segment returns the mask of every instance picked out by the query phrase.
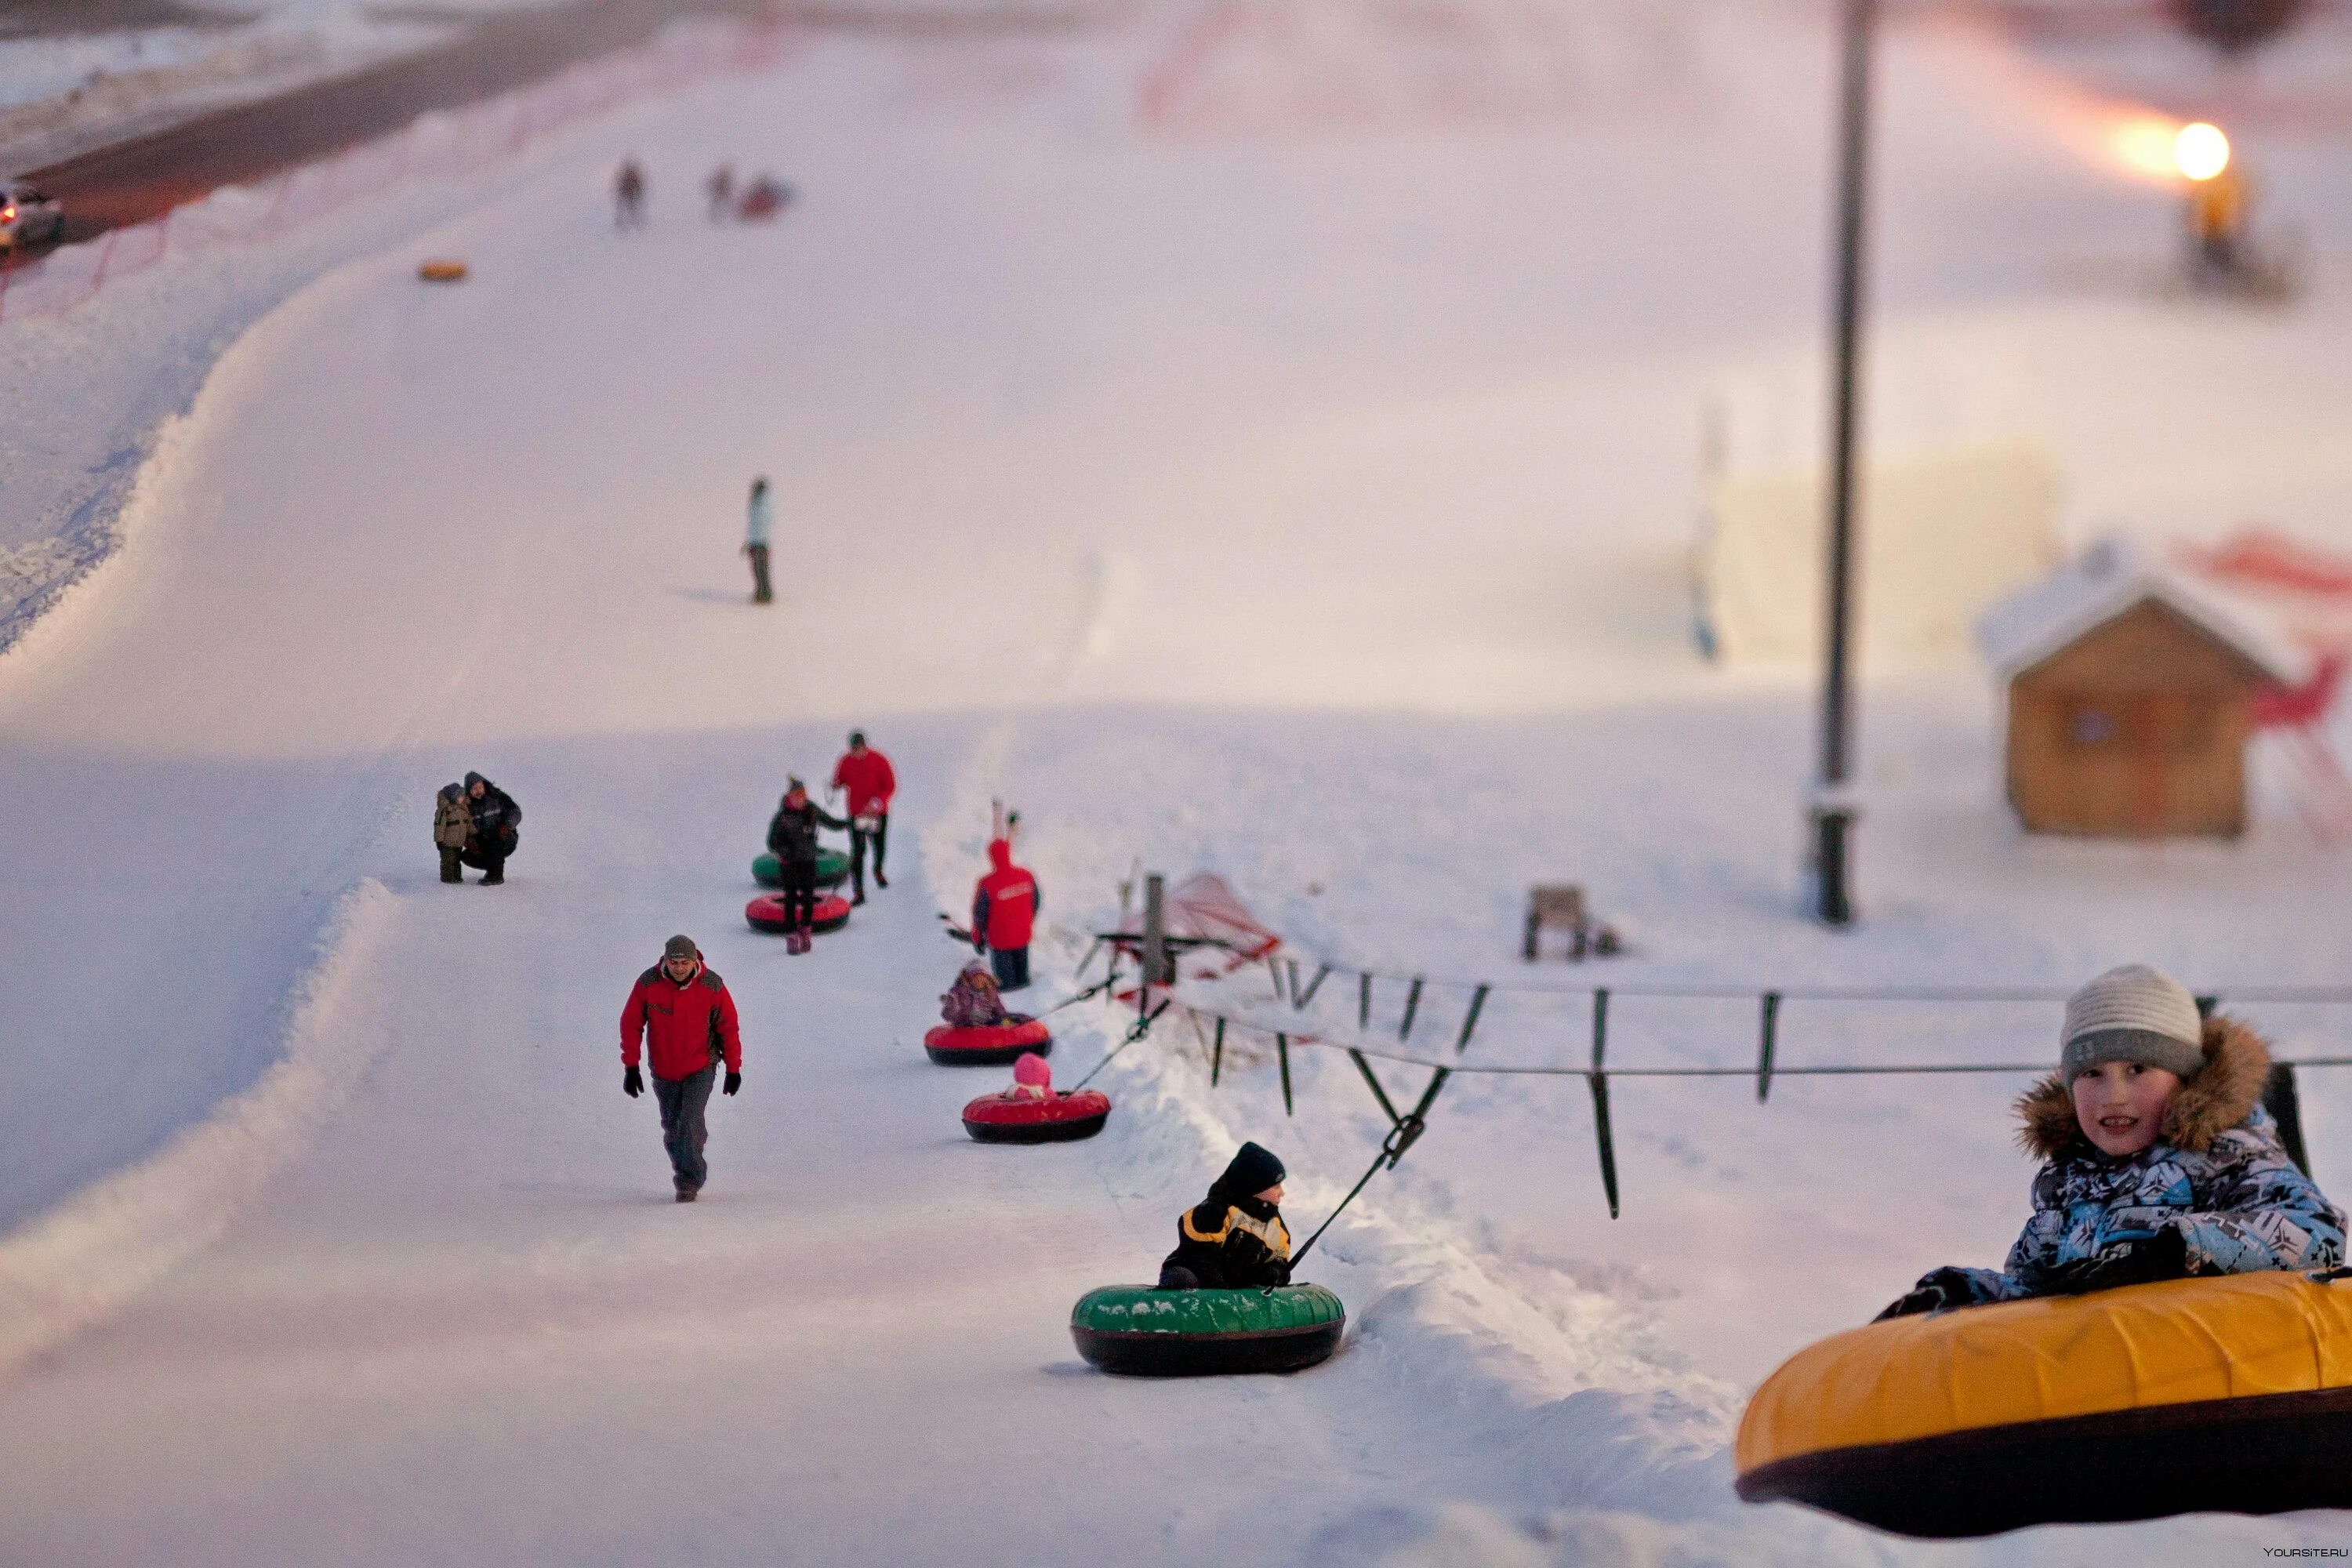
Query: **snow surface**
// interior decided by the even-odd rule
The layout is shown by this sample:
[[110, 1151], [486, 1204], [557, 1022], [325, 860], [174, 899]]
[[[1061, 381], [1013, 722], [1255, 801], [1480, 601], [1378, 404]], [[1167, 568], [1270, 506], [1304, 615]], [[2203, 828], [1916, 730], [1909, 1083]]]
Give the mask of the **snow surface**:
[[[917, 1044], [957, 960], [933, 917], [963, 903], [993, 796], [1016, 801], [1047, 902], [1042, 992], [1055, 994], [1133, 866], [1219, 871], [1304, 953], [1444, 976], [1508, 975], [1526, 884], [1575, 876], [1639, 938], [1608, 978], [2063, 984], [2122, 957], [2162, 962], [2200, 986], [2339, 979], [2352, 880], [2276, 809], [2241, 847], [2028, 843], [2000, 812], [1988, 680], [1878, 684], [1864, 708], [1863, 926], [1832, 936], [1792, 912], [1811, 704], [1799, 681], [1714, 673], [1687, 647], [1682, 573], [1707, 399], [1801, 363], [1819, 324], [1826, 41], [1807, 17], [1696, 4], [1643, 9], [1682, 32], [1706, 110], [1615, 93], [1530, 122], [1393, 118], [1243, 136], [1140, 130], [1134, 89], [1181, 23], [1025, 43], [843, 42], [581, 136], [502, 196], [332, 271], [239, 335], [141, 470], [121, 549], [0, 661], [0, 935], [21, 958], [0, 1054], [1, 1561], [48, 1563], [2205, 1563], [2342, 1541], [2341, 1518], [2199, 1519], [1931, 1548], [1731, 1497], [1727, 1441], [1744, 1391], [1797, 1345], [1865, 1316], [1935, 1263], [1997, 1259], [2025, 1210], [2001, 1079], [1698, 1084], [1619, 1084], [1625, 1218], [1605, 1218], [1578, 1079], [1457, 1079], [1403, 1167], [1372, 1185], [1307, 1264], [1350, 1304], [1343, 1353], [1297, 1377], [1156, 1385], [1095, 1376], [1070, 1350], [1067, 1306], [1089, 1284], [1149, 1277], [1179, 1210], [1244, 1135], [1283, 1152], [1302, 1232], [1370, 1159], [1378, 1115], [1345, 1059], [1302, 1048], [1290, 1120], [1264, 1053], [1234, 1051], [1213, 1092], [1198, 1041], [1171, 1024], [1104, 1073], [1118, 1109], [1097, 1141], [1040, 1150], [971, 1144], [954, 1112], [998, 1077], [931, 1068]], [[1894, 421], [1934, 422], [1940, 362], [2062, 454], [2078, 526], [2121, 508], [2158, 531], [2229, 531], [2252, 513], [2341, 546], [2348, 301], [2337, 267], [2282, 314], [2122, 290], [2085, 299], [2068, 259], [2164, 247], [2172, 200], [2035, 132], [2040, 78], [1978, 37], [1906, 27], [1889, 38], [1881, 368]], [[900, 764], [895, 885], [803, 960], [741, 926], [747, 863], [785, 770], [822, 772], [854, 721]], [[713, 1106], [712, 1185], [693, 1209], [669, 1205], [651, 1107], [619, 1096], [612, 1024], [630, 980], [675, 929], [697, 935], [745, 1014], [746, 1090]], [[1783, 1059], [2045, 1059], [2054, 1007], [1790, 1007]], [[426, 845], [433, 788], [474, 766], [515, 792], [527, 818], [507, 889], [441, 888]], [[1752, 1060], [1752, 1005], [1622, 1002], [1612, 1062]], [[1576, 1062], [1587, 1048], [1580, 999], [1531, 994], [1490, 1002], [1480, 1059]], [[804, 199], [773, 228], [707, 226], [690, 187], [718, 157], [781, 170]], [[776, 480], [782, 605], [752, 611], [735, 552], [746, 478]], [[2352, 1192], [2352, 1091], [2324, 1073], [2304, 1086], [2318, 1177]], [[604, 184], [624, 151], [649, 160], [656, 223], [614, 237]], [[1117, 1017], [1071, 1009], [1055, 1058], [1066, 1082], [1117, 1039]], [[2336, 1042], [2340, 1013], [2262, 1009], [2290, 1052]], [[422, 255], [467, 258], [465, 286], [420, 289]], [[2340, 163], [2288, 195], [2349, 206]], [[1424, 1028], [1452, 1027], [1467, 992], [1434, 985]]]

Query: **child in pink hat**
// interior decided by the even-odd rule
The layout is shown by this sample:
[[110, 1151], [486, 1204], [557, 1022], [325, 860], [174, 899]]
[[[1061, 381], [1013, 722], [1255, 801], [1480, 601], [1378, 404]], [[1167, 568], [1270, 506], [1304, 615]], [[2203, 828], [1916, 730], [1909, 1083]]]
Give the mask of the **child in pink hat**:
[[1004, 1098], [1013, 1100], [1050, 1100], [1055, 1098], [1052, 1086], [1051, 1068], [1044, 1058], [1033, 1052], [1025, 1052], [1013, 1064], [1013, 1084], [1004, 1094]]

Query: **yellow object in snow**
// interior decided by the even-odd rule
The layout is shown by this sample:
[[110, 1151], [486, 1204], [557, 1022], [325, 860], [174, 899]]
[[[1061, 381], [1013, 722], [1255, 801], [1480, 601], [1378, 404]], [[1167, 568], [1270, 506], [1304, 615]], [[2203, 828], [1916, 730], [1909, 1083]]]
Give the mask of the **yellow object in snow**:
[[2146, 1518], [2210, 1510], [2253, 1513], [2352, 1504], [2352, 1283], [2321, 1283], [2306, 1273], [2276, 1271], [2181, 1280], [1890, 1320], [1840, 1333], [1801, 1351], [1768, 1378], [1749, 1402], [1735, 1444], [1738, 1493], [1750, 1501], [1793, 1500], [1909, 1535], [1979, 1535], [2040, 1522]]
[[452, 259], [431, 259], [424, 262], [418, 267], [418, 276], [421, 280], [435, 282], [453, 282], [465, 279], [468, 273], [467, 263]]

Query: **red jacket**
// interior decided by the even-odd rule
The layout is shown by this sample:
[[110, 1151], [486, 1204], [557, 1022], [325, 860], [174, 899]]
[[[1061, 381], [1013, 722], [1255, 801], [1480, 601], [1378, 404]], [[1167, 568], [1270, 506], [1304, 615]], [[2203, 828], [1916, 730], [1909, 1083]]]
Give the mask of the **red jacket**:
[[887, 757], [869, 746], [863, 757], [847, 752], [839, 760], [831, 783], [846, 793], [846, 815], [852, 817], [887, 814], [896, 788], [895, 774]]
[[637, 978], [620, 1020], [622, 1058], [625, 1067], [634, 1068], [639, 1064], [641, 1037], [649, 1043], [650, 1068], [654, 1078], [673, 1081], [688, 1078], [722, 1058], [729, 1072], [741, 1071], [741, 1049], [735, 1005], [721, 978], [701, 964], [684, 984], [674, 982], [658, 963]]
[[1029, 945], [1041, 897], [1032, 873], [1013, 864], [1010, 843], [999, 837], [987, 846], [992, 869], [976, 883], [971, 932], [992, 949], [1018, 949]]

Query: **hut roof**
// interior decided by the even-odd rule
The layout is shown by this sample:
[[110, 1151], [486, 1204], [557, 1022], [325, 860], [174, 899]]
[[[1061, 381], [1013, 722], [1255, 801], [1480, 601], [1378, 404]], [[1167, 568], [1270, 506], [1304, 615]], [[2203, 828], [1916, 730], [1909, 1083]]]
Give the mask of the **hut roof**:
[[2004, 678], [2030, 668], [2142, 602], [2155, 601], [2170, 608], [2281, 683], [2293, 684], [2307, 675], [2311, 658], [2281, 635], [2259, 609], [2173, 571], [2135, 542], [2120, 535], [2102, 538], [2055, 572], [1996, 604], [1977, 622], [1978, 640], [1987, 657]]

